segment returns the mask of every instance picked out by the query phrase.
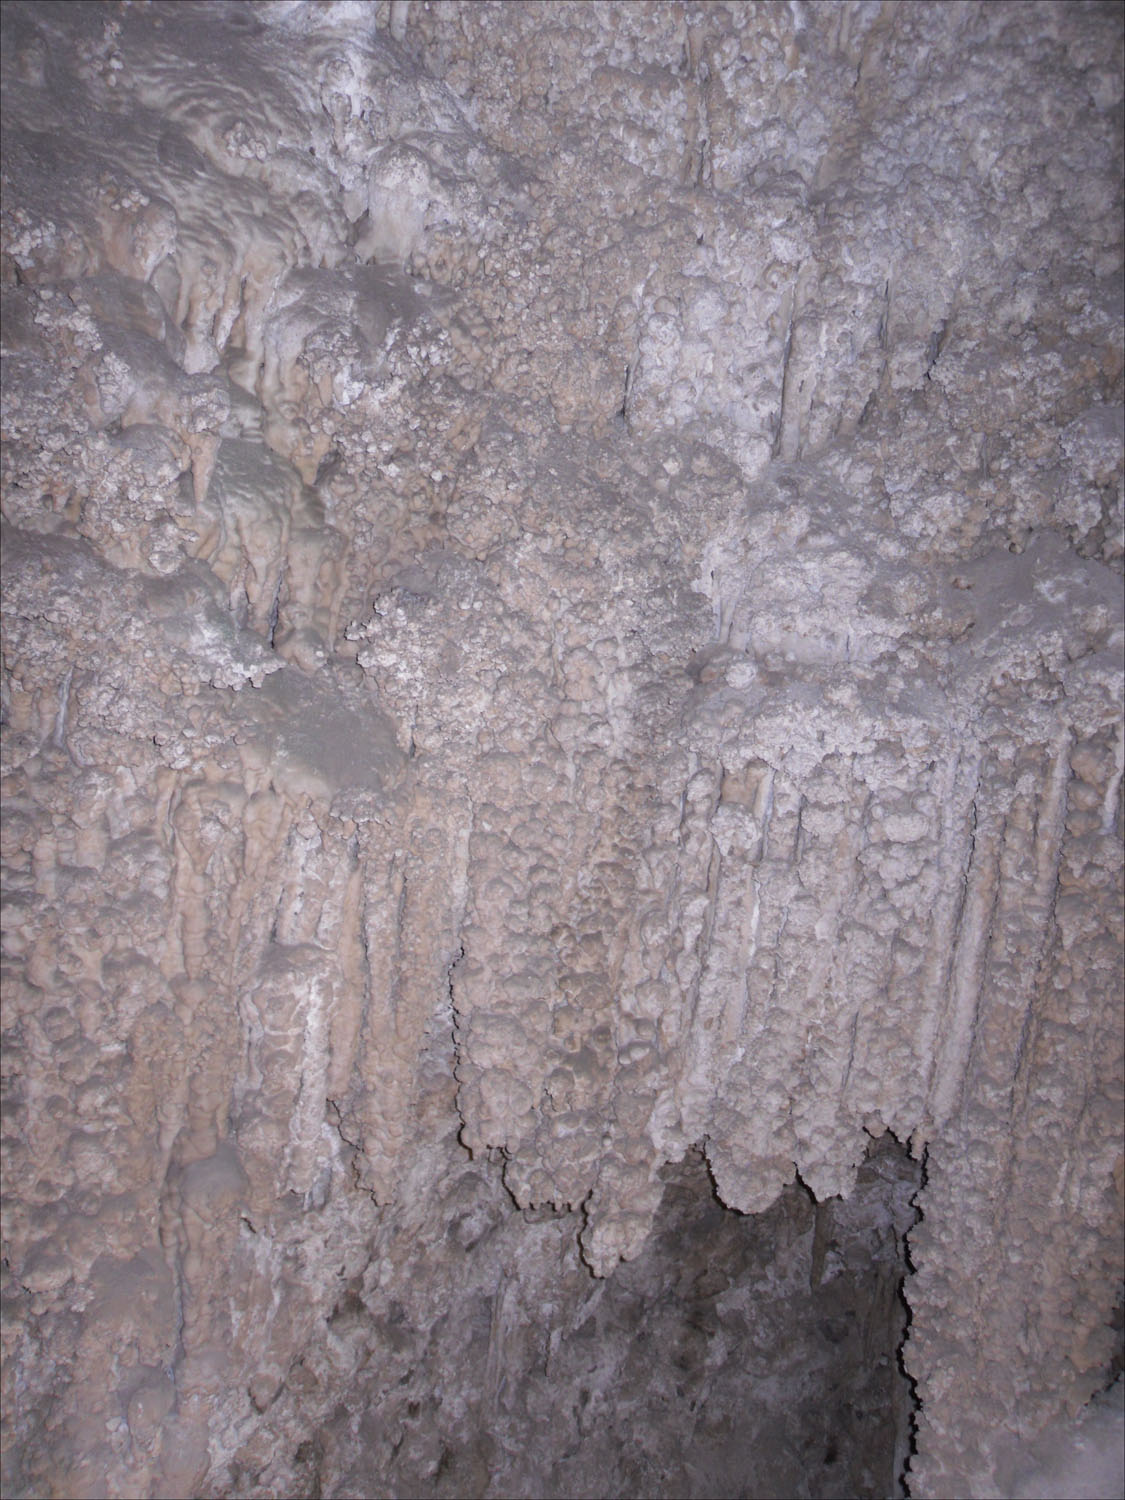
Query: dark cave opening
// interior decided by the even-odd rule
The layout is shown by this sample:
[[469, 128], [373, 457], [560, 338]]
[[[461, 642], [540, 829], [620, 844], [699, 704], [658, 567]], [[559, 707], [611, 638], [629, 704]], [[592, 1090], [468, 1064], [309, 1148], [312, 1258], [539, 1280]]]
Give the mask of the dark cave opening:
[[[586, 1323], [559, 1344], [552, 1363], [558, 1386], [596, 1394], [608, 1419], [603, 1426], [579, 1410], [583, 1452], [544, 1475], [545, 1494], [578, 1495], [594, 1460], [604, 1473], [618, 1472], [617, 1495], [661, 1494], [700, 1497], [858, 1497], [902, 1494], [901, 1475], [909, 1450], [913, 1395], [899, 1355], [909, 1316], [901, 1290], [907, 1270], [905, 1236], [913, 1221], [922, 1168], [889, 1133], [871, 1145], [850, 1198], [817, 1203], [802, 1183], [793, 1184], [766, 1213], [742, 1216], [719, 1203], [701, 1151], [665, 1169], [666, 1188], [652, 1237], [641, 1256], [616, 1271]], [[604, 1378], [582, 1381], [596, 1351], [613, 1365], [612, 1395]]]
[[[358, 1468], [330, 1462], [325, 1494], [352, 1495], [379, 1479], [397, 1495], [514, 1497], [659, 1496], [728, 1499], [903, 1496], [902, 1475], [910, 1450], [914, 1397], [900, 1357], [909, 1314], [901, 1290], [908, 1268], [905, 1245], [923, 1169], [889, 1133], [872, 1143], [851, 1196], [818, 1203], [798, 1180], [763, 1214], [742, 1215], [719, 1202], [701, 1149], [663, 1169], [664, 1193], [652, 1233], [642, 1253], [603, 1281], [592, 1278], [575, 1251], [576, 1214], [516, 1209], [502, 1185], [498, 1161], [461, 1171], [446, 1194], [455, 1229], [427, 1297], [420, 1258], [416, 1297], [404, 1296], [397, 1277], [381, 1291], [370, 1273], [333, 1322], [334, 1333], [353, 1328], [368, 1352], [356, 1388], [365, 1394]], [[327, 1451], [340, 1442], [357, 1458], [355, 1441], [322, 1432]]]

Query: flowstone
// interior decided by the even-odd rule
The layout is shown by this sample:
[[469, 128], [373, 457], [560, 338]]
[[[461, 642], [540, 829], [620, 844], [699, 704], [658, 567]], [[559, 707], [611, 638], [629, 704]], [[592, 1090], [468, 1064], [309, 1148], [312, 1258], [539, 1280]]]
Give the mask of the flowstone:
[[[1112, 1427], [1121, 1333], [1123, 608], [1122, 16], [1099, 3], [306, 3], [6, 4], [3, 8], [3, 599], [4, 1491], [39, 1496], [894, 1492], [995, 1497], [1033, 1479], [1043, 1444]], [[685, 1262], [731, 1285], [691, 1295], [674, 1273], [672, 1225]], [[733, 1262], [769, 1297], [784, 1336], [751, 1316]]]

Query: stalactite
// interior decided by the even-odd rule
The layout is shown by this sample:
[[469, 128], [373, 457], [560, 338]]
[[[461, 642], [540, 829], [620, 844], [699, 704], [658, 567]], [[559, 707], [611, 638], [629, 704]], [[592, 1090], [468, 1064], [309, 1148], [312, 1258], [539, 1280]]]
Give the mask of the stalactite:
[[1111, 1429], [1121, 1195], [1122, 393], [1119, 16], [1056, 3], [945, 6], [260, 4], [9, 5], [3, 16], [4, 602], [5, 1493], [31, 1495], [891, 1493], [998, 1495], [1032, 1484], [1049, 1436]]

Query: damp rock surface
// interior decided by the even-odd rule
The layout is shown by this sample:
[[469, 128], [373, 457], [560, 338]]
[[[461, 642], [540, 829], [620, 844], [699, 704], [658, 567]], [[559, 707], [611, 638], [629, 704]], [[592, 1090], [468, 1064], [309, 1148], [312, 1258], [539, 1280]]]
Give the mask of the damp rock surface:
[[[998, 1496], [1120, 1371], [1123, 661], [1122, 23], [1116, 6], [1088, 4], [304, 3], [11, 4], [3, 6], [3, 658], [4, 1476], [12, 1495], [843, 1493]], [[717, 1288], [697, 1293], [673, 1275], [672, 1237]]]

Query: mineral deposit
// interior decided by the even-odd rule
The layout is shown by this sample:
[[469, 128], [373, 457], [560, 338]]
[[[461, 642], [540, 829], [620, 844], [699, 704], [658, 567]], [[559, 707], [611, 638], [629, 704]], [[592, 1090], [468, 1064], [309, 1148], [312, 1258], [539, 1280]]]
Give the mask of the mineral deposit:
[[3, 443], [4, 1493], [18, 1496], [1001, 1496], [1065, 1491], [1067, 1457], [1120, 1434], [1121, 1325], [1123, 468], [1122, 15], [1116, 4], [644, 0], [19, 4], [3, 4]]

